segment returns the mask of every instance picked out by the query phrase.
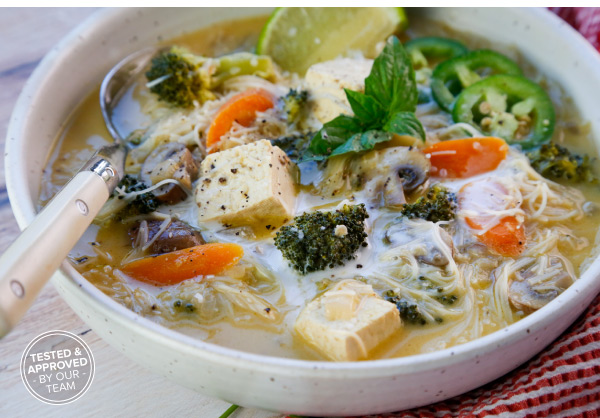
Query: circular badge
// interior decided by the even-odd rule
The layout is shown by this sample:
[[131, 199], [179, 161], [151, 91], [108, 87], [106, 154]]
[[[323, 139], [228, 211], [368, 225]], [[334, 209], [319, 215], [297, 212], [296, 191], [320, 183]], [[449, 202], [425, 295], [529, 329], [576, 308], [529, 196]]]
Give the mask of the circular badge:
[[58, 405], [71, 403], [81, 397], [91, 385], [95, 369], [95, 365], [91, 350], [81, 338], [67, 331], [55, 330], [43, 333], [30, 342], [23, 354], [21, 361], [21, 373], [22, 379], [28, 391], [35, 397], [41, 401], [50, 404]]

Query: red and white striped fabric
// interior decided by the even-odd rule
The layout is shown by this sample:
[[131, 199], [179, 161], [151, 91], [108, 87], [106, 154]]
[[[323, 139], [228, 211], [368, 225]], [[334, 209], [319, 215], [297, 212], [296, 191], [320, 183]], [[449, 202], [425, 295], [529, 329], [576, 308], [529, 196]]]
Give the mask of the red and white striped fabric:
[[[407, 411], [375, 416], [379, 418], [440, 417], [528, 417], [576, 417], [595, 418], [600, 417], [600, 296], [598, 296], [578, 321], [562, 336], [538, 356], [518, 369], [494, 382], [466, 394], [432, 405]], [[600, 8], [568, 8], [549, 8], [578, 30], [600, 52]]]

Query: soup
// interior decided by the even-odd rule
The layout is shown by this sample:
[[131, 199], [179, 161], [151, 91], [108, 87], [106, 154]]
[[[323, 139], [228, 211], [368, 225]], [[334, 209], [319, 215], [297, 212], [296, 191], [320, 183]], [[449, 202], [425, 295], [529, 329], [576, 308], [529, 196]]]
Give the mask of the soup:
[[[262, 354], [304, 359], [355, 360], [387, 358], [428, 352], [467, 342], [503, 328], [544, 306], [574, 282], [595, 255], [599, 193], [586, 155], [597, 155], [586, 124], [579, 121], [574, 106], [557, 84], [545, 79], [514, 50], [416, 18], [407, 32], [399, 34], [405, 48], [393, 37], [377, 46], [375, 61], [358, 53], [313, 64], [304, 76], [280, 70], [271, 58], [249, 54], [267, 18], [255, 18], [219, 24], [168, 42], [190, 50], [174, 49], [162, 60], [186, 57], [213, 78], [190, 95], [167, 89], [176, 73], [141, 79], [120, 103], [114, 120], [131, 145], [124, 180], [69, 257], [79, 272], [111, 298], [153, 321], [216, 344]], [[39, 201], [46, 202], [70, 178], [95, 149], [112, 141], [103, 123], [95, 90], [82, 102], [59, 137], [46, 171]], [[397, 102], [388, 89], [364, 88], [389, 56], [394, 56], [398, 91], [405, 99]], [[517, 61], [495, 52], [475, 48], [501, 49]]]

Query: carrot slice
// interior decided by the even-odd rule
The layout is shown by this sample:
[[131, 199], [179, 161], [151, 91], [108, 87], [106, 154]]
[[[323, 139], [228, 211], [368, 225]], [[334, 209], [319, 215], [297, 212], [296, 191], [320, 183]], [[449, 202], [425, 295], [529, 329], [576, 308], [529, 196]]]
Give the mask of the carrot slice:
[[237, 263], [243, 255], [243, 248], [239, 245], [231, 243], [212, 243], [197, 246], [160, 255], [142, 258], [131, 262], [123, 266], [121, 270], [135, 279], [156, 285], [172, 285], [191, 278], [202, 275], [216, 275]]
[[214, 148], [214, 145], [218, 143], [223, 135], [230, 131], [235, 121], [243, 126], [248, 126], [256, 119], [256, 112], [268, 110], [274, 106], [274, 99], [272, 95], [263, 89], [251, 89], [234, 96], [224, 103], [213, 120], [209, 128], [206, 143], [208, 149]]
[[498, 224], [482, 234], [478, 236], [479, 241], [503, 256], [515, 257], [521, 254], [525, 247], [526, 238], [524, 229], [522, 225], [514, 216], [509, 216], [501, 219]]
[[[462, 209], [468, 210], [474, 214], [465, 218], [466, 223], [474, 230], [482, 230], [487, 222], [493, 221], [494, 216], [492, 212], [506, 209], [507, 203], [503, 198], [508, 192], [503, 185], [494, 181], [486, 180], [467, 184], [459, 191], [459, 203]], [[524, 225], [513, 216], [507, 216], [500, 219], [498, 223], [482, 234], [477, 235], [478, 240], [494, 251], [504, 256], [515, 257], [521, 254], [525, 247], [526, 239]]]
[[494, 137], [483, 137], [481, 138], [468, 138], [445, 141], [437, 143], [425, 149], [424, 153], [429, 156], [431, 164], [431, 174], [436, 177], [453, 178], [464, 178], [487, 172], [495, 169], [506, 156], [509, 148], [507, 143], [502, 139]]

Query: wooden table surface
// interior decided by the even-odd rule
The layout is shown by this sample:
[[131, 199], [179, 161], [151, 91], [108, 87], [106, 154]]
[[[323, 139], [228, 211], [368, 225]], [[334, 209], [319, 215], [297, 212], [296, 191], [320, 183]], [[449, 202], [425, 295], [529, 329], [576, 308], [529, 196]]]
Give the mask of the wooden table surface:
[[[7, 337], [0, 341], [0, 417], [16, 417], [27, 416], [42, 417], [75, 416], [79, 417], [104, 416], [108, 417], [127, 416], [161, 417], [165, 416], [217, 418], [229, 407], [228, 403], [206, 397], [151, 373], [133, 362], [101, 340], [62, 300], [49, 283], [41, 293], [38, 299], [22, 321]], [[3, 150], [10, 115], [24, 83], [46, 52], [69, 31], [85, 18], [94, 13], [94, 9], [5, 9], [0, 9], [0, 143]], [[82, 398], [68, 405], [54, 406], [42, 403], [29, 394], [21, 380], [19, 369], [20, 359], [27, 344], [40, 333], [55, 329], [65, 330], [80, 335], [91, 348], [96, 362], [96, 374], [90, 389]], [[0, 253], [4, 251], [17, 235], [19, 231], [8, 200], [4, 176], [4, 162], [3, 157], [0, 161]], [[233, 413], [232, 418], [256, 418], [277, 417], [281, 415], [256, 410], [242, 409]]]

